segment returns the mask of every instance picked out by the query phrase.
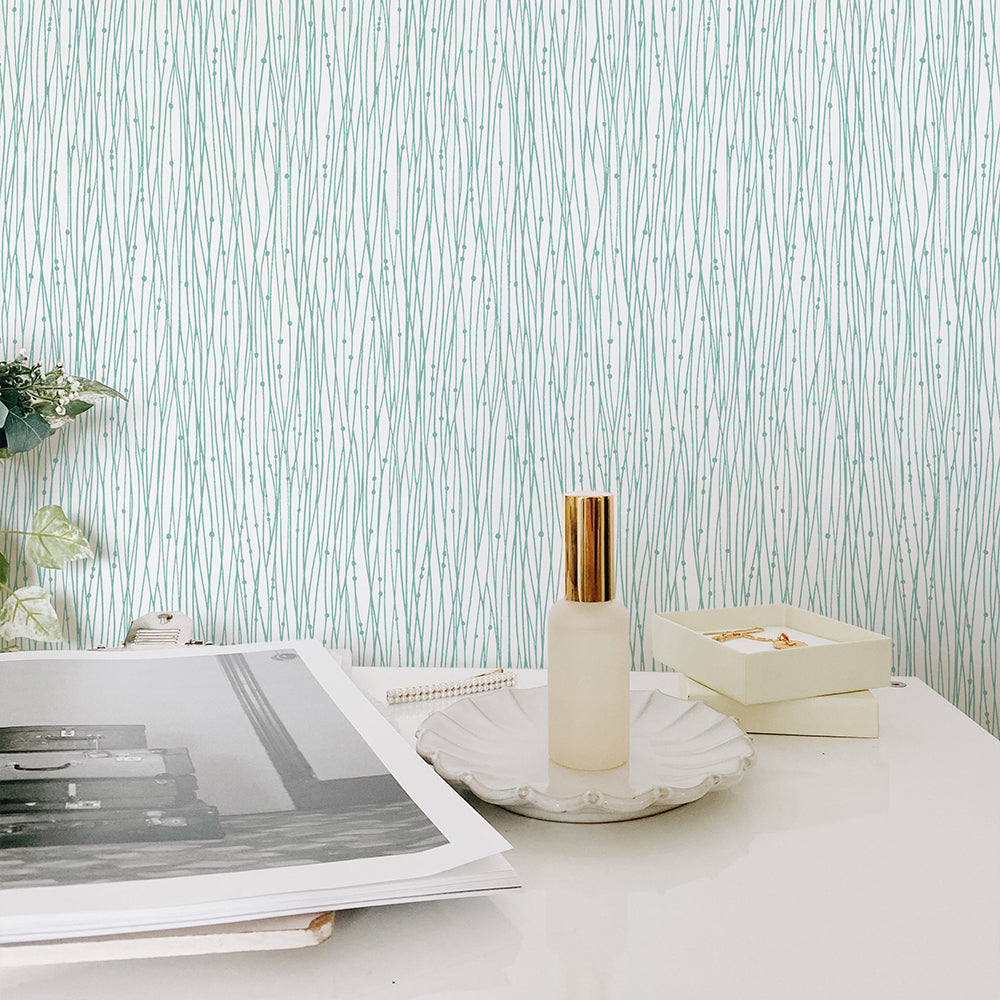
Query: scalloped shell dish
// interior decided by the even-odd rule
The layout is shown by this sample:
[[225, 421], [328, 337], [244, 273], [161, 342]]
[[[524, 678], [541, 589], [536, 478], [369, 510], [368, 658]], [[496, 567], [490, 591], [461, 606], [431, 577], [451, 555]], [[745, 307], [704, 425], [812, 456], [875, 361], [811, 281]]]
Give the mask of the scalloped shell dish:
[[463, 699], [429, 716], [417, 731], [417, 750], [443, 778], [485, 801], [529, 817], [566, 822], [589, 823], [623, 821], [655, 814], [698, 799], [710, 791], [737, 785], [754, 756], [753, 745], [736, 721], [697, 701], [679, 699], [655, 690], [631, 692], [630, 761], [614, 770], [591, 772], [562, 767], [549, 760], [547, 745], [547, 688], [505, 689]]

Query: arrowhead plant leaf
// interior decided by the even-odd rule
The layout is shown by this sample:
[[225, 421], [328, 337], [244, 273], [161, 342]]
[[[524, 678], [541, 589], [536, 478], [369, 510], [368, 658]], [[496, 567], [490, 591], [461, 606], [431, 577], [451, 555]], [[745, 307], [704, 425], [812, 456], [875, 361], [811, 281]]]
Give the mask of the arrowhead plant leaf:
[[24, 638], [45, 641], [56, 641], [62, 638], [62, 632], [48, 592], [42, 588], [33, 586], [21, 587], [12, 593], [0, 608], [0, 641], [5, 643], [14, 638]]
[[78, 527], [67, 519], [61, 507], [53, 504], [42, 507], [36, 513], [32, 521], [29, 537], [25, 547], [26, 555], [37, 565], [45, 568], [62, 569], [68, 561], [91, 557], [93, 552], [86, 538]]

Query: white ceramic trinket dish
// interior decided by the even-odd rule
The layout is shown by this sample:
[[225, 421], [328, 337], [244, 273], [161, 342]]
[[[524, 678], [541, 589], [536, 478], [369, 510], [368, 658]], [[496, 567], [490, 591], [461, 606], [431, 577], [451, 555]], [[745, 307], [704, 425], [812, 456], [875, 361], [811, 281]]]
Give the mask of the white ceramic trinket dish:
[[622, 821], [653, 815], [700, 798], [709, 791], [737, 785], [755, 755], [752, 742], [735, 721], [700, 702], [678, 699], [655, 690], [631, 692], [631, 758], [625, 766], [606, 771], [579, 771], [560, 766], [549, 760], [547, 742], [547, 688], [509, 689], [466, 698], [430, 715], [416, 732], [417, 750], [450, 783], [473, 792], [480, 799], [529, 817], [566, 822], [589, 823]]

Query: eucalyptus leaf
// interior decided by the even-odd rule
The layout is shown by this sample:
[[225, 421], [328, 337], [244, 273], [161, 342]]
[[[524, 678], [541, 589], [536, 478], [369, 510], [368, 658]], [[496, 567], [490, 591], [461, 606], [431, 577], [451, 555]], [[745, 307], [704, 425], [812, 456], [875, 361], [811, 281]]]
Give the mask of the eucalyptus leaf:
[[77, 416], [93, 407], [94, 402], [81, 399], [74, 399], [66, 402], [60, 407], [63, 412], [59, 413], [55, 404], [48, 402], [40, 404], [35, 407], [35, 412], [40, 413], [53, 430], [59, 429]]
[[0, 608], [0, 641], [5, 642], [17, 637], [45, 641], [56, 641], [62, 638], [62, 632], [48, 592], [40, 587], [28, 586], [17, 589]]
[[81, 399], [72, 399], [65, 402], [62, 406], [63, 413], [59, 413], [56, 404], [48, 402], [37, 405], [34, 411], [42, 414], [50, 424], [57, 420], [65, 420], [77, 416], [93, 407], [94, 403]]
[[91, 557], [93, 552], [86, 538], [80, 529], [67, 519], [61, 507], [53, 504], [42, 507], [34, 515], [25, 549], [27, 555], [37, 566], [60, 570], [68, 561]]
[[94, 403], [81, 399], [73, 399], [66, 402], [64, 406], [65, 415], [74, 418], [93, 407]]
[[6, 438], [6, 447], [9, 452], [14, 453], [25, 452], [39, 445], [51, 435], [52, 431], [49, 425], [41, 415], [35, 412], [29, 412], [25, 417], [11, 410], [7, 415], [3, 427]]
[[8, 561], [1, 551], [0, 553], [0, 585], [4, 585], [7, 583], [9, 576], [9, 565]]
[[128, 398], [116, 390], [97, 381], [83, 378], [78, 378], [78, 382], [83, 393], [97, 397], [111, 397], [126, 400]]

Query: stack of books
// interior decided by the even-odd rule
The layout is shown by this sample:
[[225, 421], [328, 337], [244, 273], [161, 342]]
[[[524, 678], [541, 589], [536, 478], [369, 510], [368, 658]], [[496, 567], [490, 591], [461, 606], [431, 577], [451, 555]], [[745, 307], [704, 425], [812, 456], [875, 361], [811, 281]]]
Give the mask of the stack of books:
[[890, 684], [892, 642], [888, 637], [805, 610], [777, 604], [656, 613], [650, 623], [654, 660], [687, 676], [688, 698], [702, 700], [718, 711], [733, 716], [748, 733], [817, 736], [878, 737], [878, 705], [871, 689]]

